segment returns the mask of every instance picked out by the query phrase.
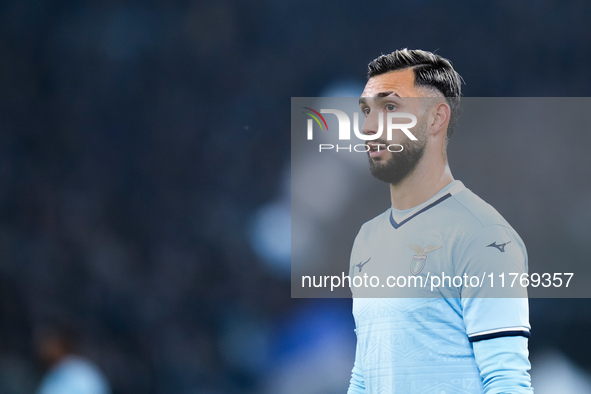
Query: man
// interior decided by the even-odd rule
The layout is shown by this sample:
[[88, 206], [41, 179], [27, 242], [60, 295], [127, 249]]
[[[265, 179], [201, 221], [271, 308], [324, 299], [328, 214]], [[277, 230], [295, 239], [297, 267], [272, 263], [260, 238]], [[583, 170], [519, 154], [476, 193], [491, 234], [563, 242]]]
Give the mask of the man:
[[[429, 52], [403, 49], [377, 58], [369, 64], [368, 80], [360, 100], [361, 110], [366, 116], [362, 131], [368, 137], [381, 136], [366, 142], [371, 172], [377, 178], [390, 184], [391, 208], [363, 225], [353, 244], [350, 269], [353, 284], [356, 275], [376, 275], [385, 283], [385, 275], [406, 280], [390, 282], [385, 288], [391, 296], [378, 298], [368, 289], [353, 289], [353, 312], [356, 324], [357, 343], [356, 356], [348, 393], [439, 393], [532, 393], [529, 371], [528, 349], [529, 325], [527, 298], [525, 288], [512, 293], [497, 293], [498, 283], [479, 284], [467, 279], [498, 279], [500, 273], [527, 273], [527, 254], [522, 240], [498, 212], [453, 178], [448, 162], [446, 148], [458, 117], [461, 88], [461, 79], [448, 60]], [[393, 132], [388, 140], [386, 129], [389, 114], [402, 112], [415, 115], [418, 123], [410, 130], [416, 140], [401, 132]], [[440, 281], [447, 274], [462, 280], [431, 287], [436, 277]], [[386, 149], [389, 145], [404, 146], [402, 151]]]

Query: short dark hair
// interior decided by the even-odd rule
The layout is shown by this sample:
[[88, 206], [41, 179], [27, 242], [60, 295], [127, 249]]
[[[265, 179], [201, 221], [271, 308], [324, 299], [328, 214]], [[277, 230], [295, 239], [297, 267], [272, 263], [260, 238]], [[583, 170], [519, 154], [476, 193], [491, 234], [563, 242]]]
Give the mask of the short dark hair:
[[462, 78], [454, 69], [450, 61], [440, 56], [430, 52], [421, 50], [409, 50], [405, 48], [386, 55], [382, 55], [370, 62], [368, 66], [368, 79], [392, 71], [402, 70], [408, 68], [412, 68], [414, 72], [415, 82], [415, 86], [422, 86], [436, 89], [443, 94], [450, 106], [451, 111], [449, 124], [447, 132], [448, 139], [452, 134], [459, 115]]

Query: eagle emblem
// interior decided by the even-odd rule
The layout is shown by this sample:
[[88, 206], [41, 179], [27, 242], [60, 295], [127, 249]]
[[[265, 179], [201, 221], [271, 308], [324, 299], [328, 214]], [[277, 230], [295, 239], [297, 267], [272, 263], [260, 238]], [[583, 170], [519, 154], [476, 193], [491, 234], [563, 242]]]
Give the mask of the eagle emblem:
[[417, 254], [413, 256], [410, 267], [412, 275], [416, 275], [422, 271], [425, 265], [427, 258], [426, 254], [430, 253], [441, 248], [442, 246], [433, 245], [429, 245], [424, 248], [420, 245], [416, 244], [410, 244], [409, 247]]

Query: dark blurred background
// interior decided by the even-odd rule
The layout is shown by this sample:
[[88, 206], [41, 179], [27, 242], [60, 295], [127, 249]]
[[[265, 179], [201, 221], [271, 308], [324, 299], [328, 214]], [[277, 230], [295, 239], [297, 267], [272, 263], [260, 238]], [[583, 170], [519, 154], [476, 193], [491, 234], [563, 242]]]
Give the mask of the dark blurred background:
[[[115, 393], [344, 393], [355, 350], [350, 300], [299, 300], [290, 298], [289, 261], [280, 245], [289, 244], [289, 217], [280, 216], [289, 200], [290, 137], [290, 96], [321, 96], [335, 86], [364, 86], [367, 63], [377, 56], [404, 47], [432, 50], [450, 59], [466, 81], [464, 96], [590, 96], [591, 2], [525, 1], [470, 2], [423, 0], [409, 2], [215, 1], [5, 1], [0, 2], [0, 393], [34, 393], [44, 372], [35, 356], [33, 333], [45, 319], [65, 320], [76, 326], [82, 337], [82, 352], [101, 366]], [[591, 326], [590, 301], [572, 300], [532, 300], [532, 358], [564, 379], [583, 382], [576, 393], [588, 391], [591, 343], [585, 336]], [[566, 258], [589, 259], [588, 248]], [[262, 229], [277, 225], [272, 241]]]

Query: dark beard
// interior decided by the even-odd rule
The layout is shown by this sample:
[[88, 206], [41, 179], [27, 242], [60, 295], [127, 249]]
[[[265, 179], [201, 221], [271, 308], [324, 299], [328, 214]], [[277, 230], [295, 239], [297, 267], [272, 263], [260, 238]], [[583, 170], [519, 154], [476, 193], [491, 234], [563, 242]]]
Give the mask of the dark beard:
[[[385, 162], [382, 160], [375, 160], [369, 157], [370, 169], [373, 176], [382, 181], [393, 185], [397, 185], [413, 171], [422, 157], [425, 149], [425, 143], [416, 142], [412, 144], [406, 144], [402, 152], [397, 152], [391, 153], [390, 159]], [[375, 140], [387, 147], [389, 145], [386, 141]]]

